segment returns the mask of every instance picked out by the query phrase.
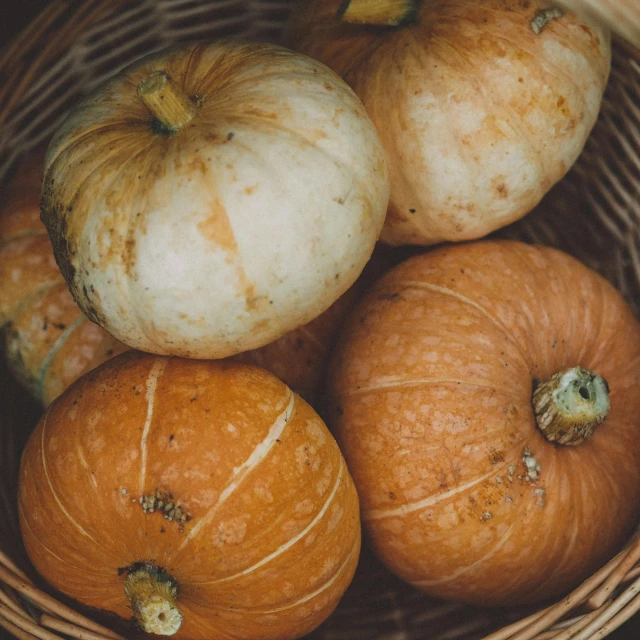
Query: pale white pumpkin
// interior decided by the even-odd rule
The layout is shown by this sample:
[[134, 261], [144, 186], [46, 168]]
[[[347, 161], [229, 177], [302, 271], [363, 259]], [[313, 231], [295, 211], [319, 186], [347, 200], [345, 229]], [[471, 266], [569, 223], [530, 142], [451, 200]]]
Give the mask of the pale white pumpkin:
[[321, 314], [354, 282], [371, 255], [385, 218], [389, 186], [384, 152], [372, 122], [352, 90], [327, 67], [307, 57], [276, 46], [222, 41], [177, 49], [138, 61], [81, 102], [66, 119], [50, 146], [46, 159], [42, 215], [52, 240], [57, 261], [78, 304], [89, 317], [127, 345], [149, 352], [199, 358], [219, 358], [264, 345]]
[[610, 68], [610, 33], [596, 20], [554, 6], [545, 0], [349, 0], [309, 0], [298, 4], [291, 18], [289, 40], [297, 49], [322, 61], [341, 74], [355, 90], [377, 126], [388, 157], [391, 185], [390, 206], [381, 239], [391, 244], [430, 244], [479, 238], [529, 213], [576, 161], [597, 118]]

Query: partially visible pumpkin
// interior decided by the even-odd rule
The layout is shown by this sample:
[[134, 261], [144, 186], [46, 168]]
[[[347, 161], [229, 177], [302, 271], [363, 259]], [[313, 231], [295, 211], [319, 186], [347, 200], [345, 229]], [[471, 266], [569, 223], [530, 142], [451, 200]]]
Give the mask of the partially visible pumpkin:
[[0, 205], [0, 326], [5, 328], [6, 355], [11, 371], [39, 402], [46, 406], [76, 379], [108, 358], [127, 348], [87, 319], [75, 303], [55, 262], [50, 242], [40, 218], [40, 200], [43, 160], [43, 154], [36, 153], [26, 158], [13, 179], [3, 190], [3, 199]]
[[390, 206], [381, 239], [392, 244], [429, 244], [478, 238], [527, 214], [569, 169], [577, 158], [598, 115], [609, 72], [611, 54], [609, 33], [596, 21], [550, 6], [546, 0], [355, 0], [308, 0], [298, 3], [289, 23], [289, 40], [297, 49], [330, 65], [353, 87], [376, 125], [387, 154], [391, 183]]
[[353, 577], [360, 549], [360, 526], [357, 494], [337, 444], [313, 409], [272, 375], [260, 369], [234, 363], [155, 357], [132, 351], [114, 358], [80, 379], [50, 406], [25, 448], [20, 472], [19, 511], [24, 542], [34, 566], [49, 583], [80, 602], [129, 618], [133, 613], [144, 630], [191, 640], [242, 638], [280, 639], [300, 637], [325, 620]]
[[617, 291], [599, 275], [558, 250], [505, 241], [475, 243], [442, 248], [407, 260], [381, 277], [354, 311], [340, 337], [331, 370], [329, 417], [361, 498], [363, 523], [378, 556], [391, 570], [433, 596], [485, 605], [529, 604], [557, 596], [576, 585], [616, 552], [639, 518], [640, 499], [640, 325]]
[[640, 49], [640, 3], [636, 0], [559, 0], [558, 4], [569, 8], [577, 12], [589, 13], [607, 25], [613, 31], [619, 34], [634, 46]]
[[174, 49], [139, 60], [90, 95], [72, 111], [52, 141], [46, 158], [42, 217], [52, 239], [56, 259], [80, 307], [92, 319], [125, 344], [149, 352], [200, 358], [222, 358], [267, 344], [322, 314], [355, 280], [370, 257], [384, 221], [388, 199], [388, 179], [384, 153], [374, 127], [357, 96], [336, 74], [315, 60], [273, 45], [222, 41]]

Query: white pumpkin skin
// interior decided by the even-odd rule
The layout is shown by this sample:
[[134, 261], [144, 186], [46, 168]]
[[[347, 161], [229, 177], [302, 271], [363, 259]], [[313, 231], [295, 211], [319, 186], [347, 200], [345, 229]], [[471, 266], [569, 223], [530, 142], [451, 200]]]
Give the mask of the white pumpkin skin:
[[362, 100], [379, 131], [388, 156], [391, 185], [390, 207], [381, 240], [393, 244], [429, 244], [477, 239], [524, 216], [533, 209], [552, 186], [564, 176], [577, 159], [596, 120], [609, 73], [611, 54], [609, 31], [594, 21], [566, 10], [562, 18], [550, 20], [538, 35], [531, 24], [537, 12], [550, 8], [545, 0], [434, 0], [418, 3], [416, 16], [405, 25], [390, 29], [343, 23], [335, 17], [342, 0], [311, 0], [299, 4], [290, 24], [290, 39], [297, 49], [320, 60], [341, 74]]
[[[45, 164], [43, 219], [53, 242], [56, 259], [82, 311], [125, 344], [144, 351], [196, 358], [221, 358], [264, 345], [320, 315], [355, 281], [371, 254], [383, 224], [388, 200], [388, 179], [384, 153], [374, 127], [356, 96], [336, 74], [309, 58], [272, 45], [241, 44], [224, 41], [165, 52], [132, 65], [84, 101], [69, 116], [50, 145]], [[172, 135], [159, 131], [149, 110], [136, 94], [138, 84], [160, 69], [198, 106], [194, 119]]]

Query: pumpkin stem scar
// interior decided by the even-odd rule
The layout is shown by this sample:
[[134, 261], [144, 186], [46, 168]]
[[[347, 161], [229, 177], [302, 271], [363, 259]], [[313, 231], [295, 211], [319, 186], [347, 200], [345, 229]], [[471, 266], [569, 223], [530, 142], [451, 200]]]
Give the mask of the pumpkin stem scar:
[[534, 18], [531, 22], [531, 28], [536, 35], [540, 35], [548, 23], [553, 20], [562, 18], [565, 15], [562, 9], [558, 7], [550, 7], [550, 8], [539, 10], [536, 13]]
[[591, 371], [580, 367], [575, 367], [555, 374], [549, 380], [538, 385], [533, 394], [532, 403], [538, 427], [549, 441], [559, 444], [573, 446], [578, 445], [591, 437], [596, 427], [604, 421], [610, 409], [609, 386], [605, 379]]
[[178, 631], [182, 623], [182, 615], [176, 605], [178, 593], [178, 583], [165, 570], [150, 563], [139, 562], [133, 564], [129, 567], [119, 570], [118, 574], [127, 573], [125, 581], [125, 594], [132, 606], [137, 622], [145, 632], [160, 635], [173, 635]]
[[150, 75], [137, 86], [137, 94], [140, 99], [149, 109], [160, 127], [155, 127], [159, 132], [167, 134], [175, 133], [191, 121], [197, 110], [196, 104], [177, 86], [165, 71], [156, 71]]
[[407, 22], [415, 17], [420, 0], [344, 0], [335, 16], [345, 22], [356, 24], [384, 26], [398, 26]]

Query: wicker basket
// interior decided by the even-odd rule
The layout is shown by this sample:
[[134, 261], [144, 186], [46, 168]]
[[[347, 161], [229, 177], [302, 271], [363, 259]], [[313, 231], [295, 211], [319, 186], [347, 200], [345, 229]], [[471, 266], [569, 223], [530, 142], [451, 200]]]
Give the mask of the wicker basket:
[[[0, 184], [7, 179], [17, 160], [31, 149], [46, 142], [64, 114], [77, 98], [136, 57], [181, 41], [236, 35], [276, 42], [293, 0], [56, 0], [0, 55]], [[436, 602], [389, 575], [365, 550], [355, 580], [334, 615], [310, 637], [319, 639], [438, 640], [598, 640], [605, 637], [640, 609], [640, 533], [613, 560], [563, 600], [538, 611], [484, 611], [452, 603]], [[600, 119], [577, 166], [536, 211], [497, 235], [557, 246], [568, 251], [615, 283], [636, 311], [640, 312], [640, 51], [616, 41], [612, 74]], [[60, 596], [44, 592], [22, 549], [16, 520], [15, 491], [19, 453], [38, 412], [0, 366], [0, 626], [15, 637], [48, 639], [71, 637], [93, 640], [136, 636], [132, 629], [80, 609]]]

